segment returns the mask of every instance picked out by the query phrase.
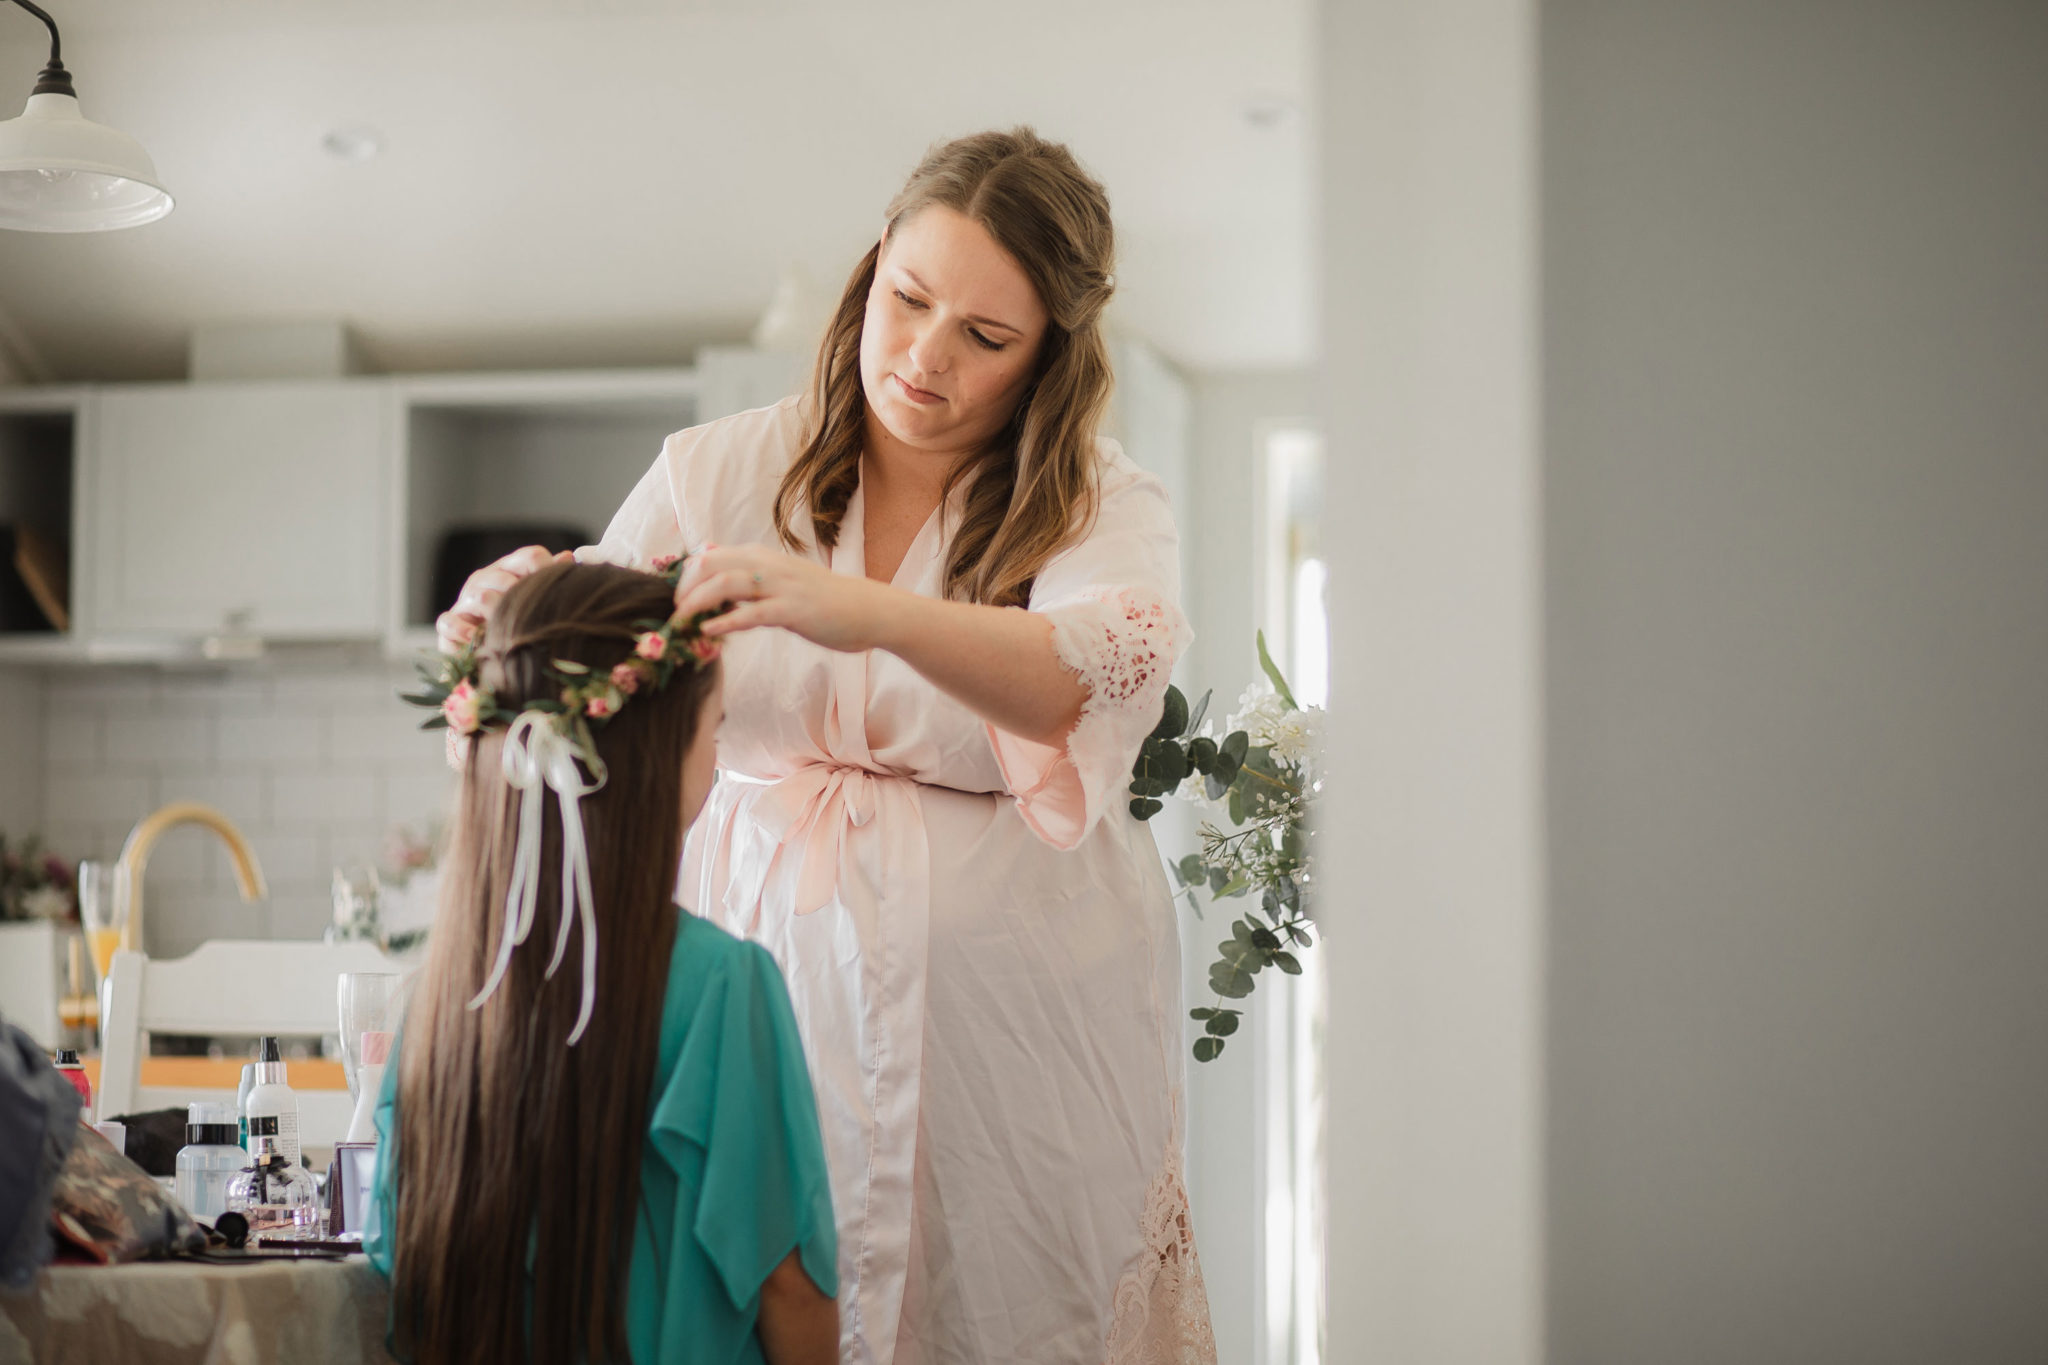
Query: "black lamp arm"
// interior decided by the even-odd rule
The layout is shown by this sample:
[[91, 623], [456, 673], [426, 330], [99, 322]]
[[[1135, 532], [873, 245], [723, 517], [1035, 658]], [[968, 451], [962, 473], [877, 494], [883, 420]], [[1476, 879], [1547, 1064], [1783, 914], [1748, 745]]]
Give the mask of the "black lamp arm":
[[41, 73], [31, 94], [56, 93], [76, 96], [70, 76], [61, 63], [61, 40], [57, 26], [50, 15], [31, 0], [14, 0], [14, 2], [41, 20], [49, 30], [51, 37], [51, 49], [50, 60]]

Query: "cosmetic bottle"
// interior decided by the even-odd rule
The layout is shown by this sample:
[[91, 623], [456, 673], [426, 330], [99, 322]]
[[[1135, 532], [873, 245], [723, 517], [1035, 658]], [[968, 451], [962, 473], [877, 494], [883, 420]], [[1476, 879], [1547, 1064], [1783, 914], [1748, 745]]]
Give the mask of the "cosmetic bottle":
[[273, 1138], [276, 1150], [295, 1168], [299, 1166], [301, 1154], [298, 1099], [286, 1081], [284, 1064], [276, 1037], [260, 1037], [254, 1071], [255, 1083], [249, 1094], [247, 1106], [248, 1125], [247, 1148], [252, 1157], [256, 1156], [258, 1139], [265, 1137]]
[[[227, 1210], [241, 1214], [246, 1219], [250, 1236], [277, 1239], [317, 1239], [323, 1231], [319, 1197], [312, 1177], [293, 1159], [286, 1159], [274, 1134], [252, 1131], [250, 1164], [229, 1181], [226, 1196]], [[252, 1115], [252, 1129], [258, 1125], [258, 1116]]]
[[54, 1063], [55, 1067], [79, 1094], [82, 1104], [80, 1120], [89, 1124], [95, 1120], [92, 1090], [90, 1080], [83, 1068], [77, 1052], [71, 1049], [62, 1049], [58, 1053]]
[[248, 1098], [255, 1085], [255, 1068], [253, 1063], [245, 1063], [242, 1068], [236, 1097], [237, 1144], [246, 1150], [248, 1139]]
[[194, 1102], [189, 1105], [185, 1144], [176, 1157], [174, 1195], [193, 1216], [211, 1222], [228, 1209], [227, 1197], [229, 1184], [249, 1163], [248, 1153], [236, 1140], [237, 1126], [231, 1106], [223, 1102]]

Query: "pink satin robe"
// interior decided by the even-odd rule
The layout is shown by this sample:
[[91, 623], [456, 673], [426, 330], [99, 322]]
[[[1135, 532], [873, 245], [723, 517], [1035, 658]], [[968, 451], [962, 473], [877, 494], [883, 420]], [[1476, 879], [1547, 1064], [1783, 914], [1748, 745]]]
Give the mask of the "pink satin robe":
[[[852, 1365], [1155, 1361], [1209, 1365], [1215, 1354], [1181, 1175], [1182, 1015], [1173, 901], [1149, 828], [1128, 814], [1127, 775], [1190, 633], [1178, 606], [1177, 536], [1161, 484], [1101, 441], [1101, 508], [1092, 533], [1043, 569], [1029, 607], [1052, 617], [1059, 656], [1093, 691], [1068, 745], [1057, 750], [996, 731], [889, 653], [837, 654], [775, 629], [728, 639], [718, 782], [689, 838], [679, 895], [685, 905], [771, 950], [786, 975], [816, 1089], [839, 1226], [842, 1359]], [[772, 499], [803, 435], [795, 399], [675, 434], [587, 557], [643, 566], [656, 556], [744, 543], [776, 544]], [[936, 598], [957, 503], [934, 514], [907, 551], [894, 586]], [[855, 492], [833, 551], [807, 550], [837, 573], [864, 574], [863, 498]]]

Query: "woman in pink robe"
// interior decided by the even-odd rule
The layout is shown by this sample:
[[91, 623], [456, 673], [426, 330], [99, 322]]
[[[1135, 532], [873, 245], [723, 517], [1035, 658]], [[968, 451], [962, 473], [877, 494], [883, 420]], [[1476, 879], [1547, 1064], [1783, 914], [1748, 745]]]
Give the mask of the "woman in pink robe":
[[[665, 554], [694, 557], [680, 595], [686, 609], [738, 604], [706, 631], [727, 636], [719, 781], [688, 841], [679, 900], [771, 952], [785, 972], [817, 1093], [839, 1228], [842, 1359], [860, 1365], [996, 1365], [1001, 1362], [1213, 1364], [1214, 1348], [1184, 1190], [1179, 956], [1171, 896], [1149, 828], [1127, 811], [1129, 771], [1190, 633], [1178, 605], [1177, 536], [1161, 483], [1091, 432], [1077, 453], [1093, 502], [1008, 608], [963, 601], [947, 574], [973, 481], [943, 482], [959, 453], [1001, 438], [1049, 375], [1043, 352], [1060, 320], [1000, 236], [1020, 210], [986, 208], [992, 183], [1032, 213], [1051, 190], [1069, 198], [1026, 226], [1056, 232], [1078, 203], [1100, 205], [1100, 263], [1079, 257], [1080, 294], [1061, 296], [1070, 347], [1083, 326], [1087, 345], [1109, 290], [1107, 201], [1063, 151], [1020, 132], [962, 140], [934, 152], [893, 207], [883, 241], [857, 272], [838, 324], [857, 335], [865, 439], [828, 547], [808, 516], [778, 519], [778, 491], [811, 442], [830, 389], [674, 434], [588, 556], [641, 566]], [[491, 591], [487, 570], [466, 607]]]

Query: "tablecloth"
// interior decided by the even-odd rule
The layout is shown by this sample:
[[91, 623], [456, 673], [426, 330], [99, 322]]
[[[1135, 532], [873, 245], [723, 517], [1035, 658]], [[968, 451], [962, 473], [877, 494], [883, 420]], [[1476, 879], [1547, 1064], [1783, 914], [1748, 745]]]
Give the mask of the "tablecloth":
[[112, 1266], [59, 1265], [44, 1269], [32, 1290], [21, 1294], [0, 1293], [0, 1365], [257, 1365], [261, 1362], [287, 1362], [291, 1365], [385, 1365], [386, 1284], [362, 1255], [342, 1260], [264, 1261], [233, 1265], [187, 1261]]

